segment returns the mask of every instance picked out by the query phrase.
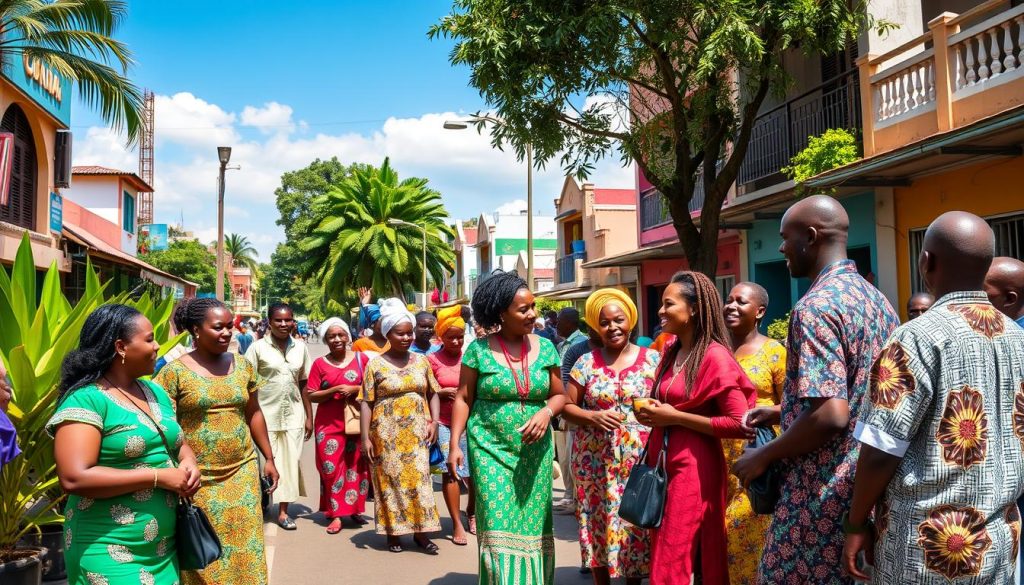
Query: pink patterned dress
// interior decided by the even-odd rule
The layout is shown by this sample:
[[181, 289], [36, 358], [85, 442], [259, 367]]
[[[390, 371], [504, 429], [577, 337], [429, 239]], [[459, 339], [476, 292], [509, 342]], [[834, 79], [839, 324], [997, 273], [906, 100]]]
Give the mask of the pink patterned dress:
[[636, 527], [618, 517], [620, 499], [631, 470], [639, 457], [650, 430], [636, 420], [632, 407], [633, 398], [650, 397], [660, 354], [640, 347], [634, 364], [617, 373], [605, 364], [600, 349], [585, 355], [578, 360], [570, 372], [570, 378], [584, 388], [580, 407], [586, 410], [617, 410], [626, 416], [621, 428], [611, 432], [595, 427], [579, 427], [574, 430], [571, 468], [576, 484], [577, 518], [580, 526], [579, 537], [584, 565], [591, 568], [606, 567], [611, 577], [636, 578], [649, 574], [650, 554], [649, 531]]

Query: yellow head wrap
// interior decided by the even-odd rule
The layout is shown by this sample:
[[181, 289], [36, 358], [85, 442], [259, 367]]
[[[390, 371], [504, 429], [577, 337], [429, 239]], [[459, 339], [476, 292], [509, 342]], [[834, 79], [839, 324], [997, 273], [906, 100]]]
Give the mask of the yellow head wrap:
[[435, 326], [435, 332], [438, 337], [444, 336], [445, 332], [454, 327], [465, 329], [466, 324], [461, 315], [462, 311], [461, 306], [456, 305], [448, 308], [441, 309], [437, 311], [437, 322]]
[[636, 327], [638, 320], [638, 314], [636, 306], [630, 297], [624, 291], [614, 288], [603, 288], [592, 293], [587, 299], [585, 306], [584, 317], [585, 321], [591, 329], [597, 330], [599, 325], [601, 311], [607, 304], [612, 303], [620, 307], [626, 315], [630, 331]]

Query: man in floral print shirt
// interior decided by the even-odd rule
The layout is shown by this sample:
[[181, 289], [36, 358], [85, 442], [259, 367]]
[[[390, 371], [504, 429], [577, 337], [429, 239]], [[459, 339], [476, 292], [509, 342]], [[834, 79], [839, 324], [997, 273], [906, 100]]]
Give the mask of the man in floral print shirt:
[[849, 221], [845, 208], [829, 196], [815, 196], [797, 202], [783, 217], [781, 231], [783, 242], [780, 248], [794, 277], [814, 278], [812, 286], [792, 311], [787, 344], [787, 373], [781, 406], [756, 409], [748, 415], [748, 425], [782, 424], [782, 435], [761, 449], [750, 449], [734, 464], [733, 471], [745, 485], [774, 463], [782, 474], [781, 496], [774, 513], [760, 567], [759, 584], [818, 585], [853, 582], [842, 570], [841, 557], [843, 543], [842, 518], [849, 506], [858, 445], [852, 437], [862, 398], [866, 392], [871, 365], [899, 319], [884, 295], [858, 274], [856, 265], [845, 256]]
[[[897, 330], [872, 369], [870, 392], [854, 435], [862, 443], [850, 513], [845, 525], [848, 533], [843, 564], [849, 573], [864, 580], [868, 577], [856, 559], [862, 551], [874, 568], [873, 583], [958, 584], [1012, 583], [1021, 525], [1016, 499], [1024, 485], [1024, 332], [989, 302], [982, 285], [994, 252], [994, 233], [983, 219], [965, 212], [950, 212], [938, 217], [927, 230], [918, 271], [938, 300], [928, 312]], [[875, 526], [868, 520], [874, 507]]]

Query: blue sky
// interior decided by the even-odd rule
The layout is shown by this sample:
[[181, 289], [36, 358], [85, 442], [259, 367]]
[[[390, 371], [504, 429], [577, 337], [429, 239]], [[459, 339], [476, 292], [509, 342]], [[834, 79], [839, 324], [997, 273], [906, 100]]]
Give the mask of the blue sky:
[[[426, 176], [442, 194], [453, 217], [470, 218], [525, 196], [525, 166], [510, 154], [491, 150], [487, 140], [472, 131], [442, 131], [443, 120], [487, 108], [476, 90], [468, 86], [469, 70], [448, 64], [452, 41], [427, 39], [427, 28], [450, 10], [450, 2], [431, 0], [352, 2], [309, 1], [281, 3], [188, 0], [172, 2], [132, 1], [128, 18], [117, 36], [132, 49], [136, 63], [128, 75], [137, 85], [156, 92], [156, 221], [176, 224], [183, 215], [185, 227], [205, 239], [215, 237], [216, 145], [233, 145], [232, 163], [243, 168], [228, 174], [226, 229], [249, 236], [265, 261], [282, 237], [272, 196], [281, 172], [303, 167], [317, 157], [379, 164], [388, 155], [402, 176]], [[132, 170], [137, 169], [137, 155], [124, 149], [122, 139], [112, 134], [94, 112], [76, 102], [72, 122], [75, 138], [75, 164], [97, 164]], [[563, 178], [556, 163], [534, 175], [537, 211], [550, 213]], [[619, 168], [615, 155], [595, 173], [594, 182], [603, 187], [632, 187], [632, 170]]]

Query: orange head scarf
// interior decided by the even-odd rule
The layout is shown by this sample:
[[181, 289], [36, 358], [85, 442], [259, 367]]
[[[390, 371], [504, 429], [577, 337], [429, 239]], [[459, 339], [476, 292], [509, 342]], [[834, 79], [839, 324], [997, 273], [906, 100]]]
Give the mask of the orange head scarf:
[[465, 329], [466, 324], [461, 315], [462, 309], [460, 305], [456, 305], [448, 308], [441, 309], [437, 311], [437, 322], [435, 326], [435, 333], [440, 338], [450, 329], [454, 327], [457, 328]]
[[626, 315], [630, 331], [636, 327], [638, 320], [638, 314], [636, 306], [630, 297], [620, 289], [612, 288], [604, 288], [596, 291], [589, 296], [585, 304], [584, 319], [590, 328], [596, 331], [599, 325], [601, 310], [608, 304], [614, 304], [620, 307]]

